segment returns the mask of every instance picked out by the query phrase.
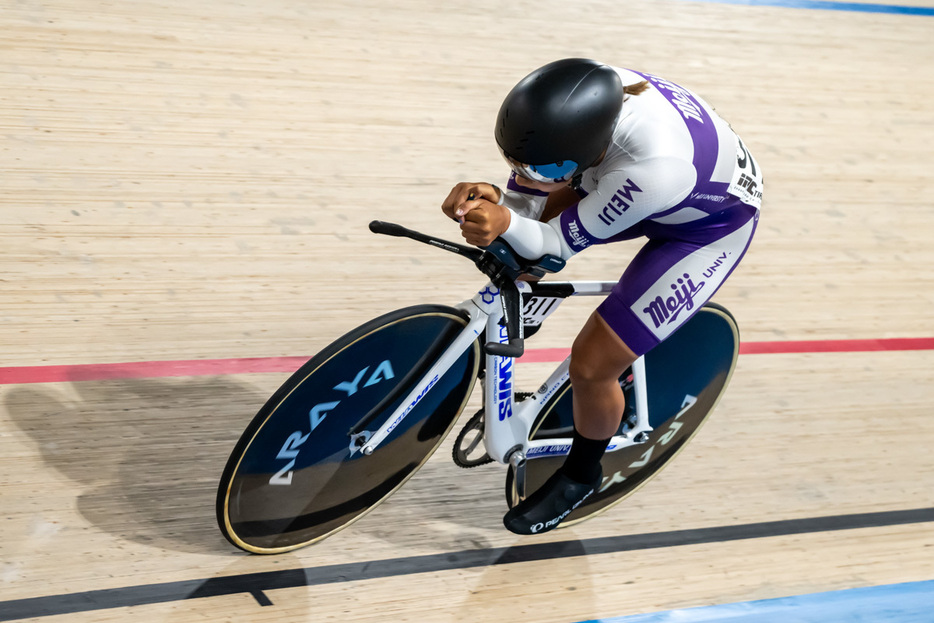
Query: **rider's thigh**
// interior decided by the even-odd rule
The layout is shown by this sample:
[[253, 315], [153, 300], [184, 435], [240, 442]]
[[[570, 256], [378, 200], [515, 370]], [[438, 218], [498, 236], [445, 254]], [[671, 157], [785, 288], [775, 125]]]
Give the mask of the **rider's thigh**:
[[758, 211], [742, 206], [737, 211], [740, 217], [731, 226], [697, 231], [689, 238], [671, 239], [651, 238], [636, 255], [613, 290], [597, 311], [616, 335], [638, 355], [643, 355], [678, 329], [710, 299], [736, 267], [748, 248], [756, 227]]
[[594, 312], [589, 318], [573, 343], [569, 370], [572, 383], [595, 382], [610, 380], [615, 381], [638, 357], [627, 344], [621, 339], [598, 313]]

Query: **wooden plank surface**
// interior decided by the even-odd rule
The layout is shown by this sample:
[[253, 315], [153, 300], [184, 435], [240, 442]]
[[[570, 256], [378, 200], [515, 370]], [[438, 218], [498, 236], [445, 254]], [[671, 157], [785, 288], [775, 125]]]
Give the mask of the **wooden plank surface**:
[[[747, 258], [716, 298], [735, 313], [747, 341], [934, 337], [932, 120], [932, 17], [679, 1], [493, 3], [357, 2], [108, 2], [25, 0], [0, 6], [0, 367], [311, 355], [343, 332], [393, 308], [425, 302], [455, 304], [484, 282], [468, 263], [421, 245], [370, 235], [368, 220], [390, 220], [454, 239], [458, 233], [437, 209], [452, 183], [470, 178], [501, 182], [505, 174], [490, 128], [501, 98], [527, 71], [556, 57], [583, 55], [661, 75], [697, 90], [731, 122], [765, 169], [767, 187], [760, 228]], [[362, 521], [318, 545], [277, 557], [242, 556], [224, 541], [213, 522], [213, 496], [223, 463], [242, 429], [285, 373], [0, 386], [0, 613], [66, 609], [38, 620], [490, 621], [516, 617], [566, 622], [650, 611], [934, 578], [934, 523], [899, 523], [897, 513], [934, 507], [932, 352], [745, 355], [715, 416], [673, 465], [624, 505], [574, 528], [522, 540], [501, 528], [503, 469], [458, 470], [449, 460], [451, 439], [397, 495]], [[638, 245], [614, 244], [580, 255], [561, 276], [615, 280]], [[297, 569], [311, 579], [302, 584], [193, 599], [190, 586], [228, 586], [244, 575]], [[597, 299], [567, 302], [529, 347], [566, 348]], [[497, 551], [552, 543], [551, 558], [495, 565]], [[551, 365], [523, 364], [519, 382], [535, 388]], [[603, 538], [621, 538], [619, 551], [588, 553]], [[798, 534], [775, 534], [775, 521], [801, 521]], [[739, 533], [741, 526], [758, 526], [749, 539], [696, 536]], [[398, 571], [368, 577], [382, 560], [397, 561]], [[811, 531], [807, 520], [839, 517]]]

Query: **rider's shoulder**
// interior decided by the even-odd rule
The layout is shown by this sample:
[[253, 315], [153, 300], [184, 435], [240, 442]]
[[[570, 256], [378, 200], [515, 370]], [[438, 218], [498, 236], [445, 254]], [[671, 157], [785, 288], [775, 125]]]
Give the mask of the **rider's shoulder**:
[[646, 119], [636, 123], [618, 126], [603, 160], [588, 172], [596, 179], [610, 177], [635, 168], [646, 169], [669, 166], [675, 161], [691, 163], [694, 149], [690, 134], [683, 132], [676, 126], [657, 119]]

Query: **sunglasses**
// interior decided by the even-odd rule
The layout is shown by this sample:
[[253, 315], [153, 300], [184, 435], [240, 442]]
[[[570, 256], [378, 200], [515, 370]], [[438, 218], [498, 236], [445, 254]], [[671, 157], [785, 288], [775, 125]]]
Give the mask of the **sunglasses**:
[[533, 165], [521, 163], [503, 154], [512, 170], [519, 176], [529, 180], [545, 183], [553, 183], [566, 182], [572, 179], [576, 173], [579, 167], [578, 163], [568, 160], [558, 162], [550, 164], [538, 165]]

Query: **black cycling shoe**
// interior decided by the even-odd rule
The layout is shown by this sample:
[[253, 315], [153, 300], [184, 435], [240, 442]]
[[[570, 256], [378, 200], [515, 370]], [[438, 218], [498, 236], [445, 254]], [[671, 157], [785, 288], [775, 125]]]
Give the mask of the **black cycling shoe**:
[[593, 482], [584, 484], [571, 479], [560, 469], [528, 498], [520, 502], [505, 514], [503, 521], [506, 528], [514, 533], [524, 535], [539, 534], [552, 530], [587, 498], [596, 491], [602, 481], [602, 470]]

